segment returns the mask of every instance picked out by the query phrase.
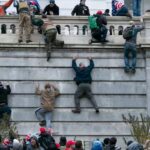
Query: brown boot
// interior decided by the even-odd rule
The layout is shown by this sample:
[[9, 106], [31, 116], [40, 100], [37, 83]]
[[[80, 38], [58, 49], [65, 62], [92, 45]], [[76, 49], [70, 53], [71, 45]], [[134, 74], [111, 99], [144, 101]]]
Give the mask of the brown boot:
[[82, 111], [79, 109], [75, 109], [71, 111], [74, 113], [80, 113]]
[[46, 121], [44, 120], [40, 122], [39, 125], [41, 126], [45, 126], [46, 125]]

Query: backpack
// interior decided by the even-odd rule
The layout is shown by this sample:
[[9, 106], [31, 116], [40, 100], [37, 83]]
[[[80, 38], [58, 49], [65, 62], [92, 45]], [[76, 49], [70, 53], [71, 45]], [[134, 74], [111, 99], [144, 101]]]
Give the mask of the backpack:
[[91, 30], [92, 29], [98, 29], [99, 28], [97, 24], [97, 20], [96, 22], [97, 18], [97, 17], [93, 15], [94, 16], [89, 16], [88, 19], [89, 25]]
[[45, 23], [44, 22], [42, 19], [38, 18], [36, 18], [32, 17], [31, 20], [33, 25], [40, 27], [41, 26]]
[[55, 141], [52, 136], [42, 136], [39, 138], [39, 142], [42, 148], [43, 146], [44, 150], [57, 150], [57, 148], [55, 142]]
[[123, 32], [123, 38], [127, 40], [131, 39], [133, 36], [133, 27], [131, 25], [130, 27], [126, 27]]

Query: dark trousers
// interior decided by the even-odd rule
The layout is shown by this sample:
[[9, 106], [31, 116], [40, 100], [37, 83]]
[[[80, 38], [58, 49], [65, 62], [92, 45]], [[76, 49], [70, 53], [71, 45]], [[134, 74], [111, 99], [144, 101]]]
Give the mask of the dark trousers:
[[55, 46], [53, 45], [58, 46], [63, 46], [64, 45], [64, 41], [56, 40], [57, 30], [55, 29], [51, 29], [47, 31], [46, 30], [45, 39], [47, 54], [47, 60], [48, 58], [48, 61], [51, 56], [52, 46]]
[[[125, 66], [128, 70], [130, 68], [135, 69], [136, 65], [136, 54], [137, 56], [136, 44], [128, 42], [126, 42], [124, 46], [124, 56]], [[131, 64], [130, 66], [129, 60], [129, 56], [131, 53]]]
[[128, 10], [126, 6], [124, 6], [118, 10], [116, 14], [116, 16], [126, 16], [128, 12]]
[[108, 30], [105, 26], [102, 26], [102, 27], [98, 29], [94, 29], [92, 32], [92, 37], [101, 42], [102, 40], [103, 42], [106, 38]]
[[80, 98], [85, 97], [87, 97], [88, 98], [95, 109], [99, 109], [98, 108], [97, 104], [93, 96], [91, 88], [91, 85], [87, 83], [81, 83], [78, 87], [75, 93], [75, 105], [76, 109], [79, 109], [80, 111]]
[[51, 29], [47, 31], [46, 30], [45, 39], [47, 54], [47, 58], [48, 60], [51, 56], [52, 47], [54, 44], [56, 40], [56, 38], [57, 30], [55, 29]]
[[11, 115], [11, 111], [10, 107], [9, 107], [6, 105], [2, 106], [0, 106], [0, 120], [2, 118], [5, 113], [9, 115], [10, 116]]

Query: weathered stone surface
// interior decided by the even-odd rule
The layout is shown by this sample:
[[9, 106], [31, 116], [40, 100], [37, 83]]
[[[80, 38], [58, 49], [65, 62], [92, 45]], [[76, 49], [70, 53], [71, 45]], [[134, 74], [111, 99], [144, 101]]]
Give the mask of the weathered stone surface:
[[[70, 58], [53, 58], [48, 62], [44, 59], [46, 58], [16, 58], [2, 58], [4, 57], [0, 58], [0, 67], [37, 67], [42, 68], [46, 67], [65, 68], [70, 68], [72, 64], [72, 59]], [[94, 60], [95, 68], [120, 68], [124, 67], [124, 61], [123, 59], [115, 58], [117, 59], [109, 58], [110, 59], [98, 58], [100, 59], [96, 58], [98, 59], [92, 59]], [[142, 59], [138, 59], [137, 62], [137, 67], [145, 67], [145, 61]], [[87, 65], [89, 65], [89, 61], [85, 58], [86, 59], [77, 59], [77, 64], [81, 63], [79, 62], [83, 62]]]
[[[146, 109], [137, 109], [139, 108], [131, 109], [119, 109], [121, 108], [115, 109], [101, 109], [100, 107], [100, 114], [96, 114], [94, 109], [86, 109], [84, 108], [80, 114], [75, 114], [71, 112], [71, 109], [67, 108], [65, 109], [55, 109], [53, 112], [53, 118], [52, 120], [56, 122], [100, 122], [98, 123], [107, 122], [115, 122], [117, 121], [122, 122], [122, 114], [128, 116], [128, 112], [129, 113], [133, 115], [139, 116], [140, 113], [144, 114], [145, 110]], [[30, 122], [31, 121], [37, 121], [36, 117], [35, 116], [35, 110], [37, 110], [37, 108], [22, 108], [18, 109], [18, 108], [15, 109], [16, 108], [12, 109], [12, 120], [15, 121], [19, 122], [24, 121]]]
[[[30, 81], [41, 81], [45, 80], [56, 81], [71, 81], [74, 79], [75, 73], [73, 69], [71, 68], [39, 68], [29, 68], [23, 67], [25, 68], [18, 68], [14, 67], [12, 68], [0, 68], [0, 79], [3, 80], [16, 80], [21, 81], [19, 80]], [[120, 69], [102, 68], [93, 69], [92, 75], [93, 79], [93, 81], [145, 81], [145, 74], [144, 69], [137, 69], [137, 73], [135, 75], [131, 74], [128, 75], [124, 73], [124, 68]], [[6, 72], [10, 72], [9, 74]]]
[[[98, 82], [93, 82], [92, 85], [93, 93], [98, 94], [146, 94], [146, 86], [145, 82], [100, 82], [96, 81]], [[10, 81], [6, 83], [10, 85], [12, 89], [12, 93], [15, 94], [15, 93], [18, 94], [31, 94], [35, 93], [35, 88], [38, 82], [40, 84], [41, 88], [43, 88], [46, 82], [44, 82], [38, 81], [40, 82], [32, 81], [18, 81], [20, 82], [14, 81]], [[74, 94], [76, 90], [76, 86], [74, 82], [69, 82], [65, 81], [67, 82], [50, 82], [53, 84], [59, 89], [61, 94]]]
[[[139, 95], [94, 95], [95, 99], [96, 99], [97, 103], [100, 107], [101, 108], [146, 108], [146, 95], [141, 96]], [[40, 96], [32, 95], [28, 95], [28, 94], [26, 95], [13, 95], [9, 96], [9, 104], [11, 107], [20, 108], [35, 108], [40, 106]], [[72, 95], [60, 95], [56, 100], [56, 108], [70, 108], [74, 107], [74, 96]], [[88, 99], [84, 98], [80, 100], [81, 104], [81, 107], [84, 108], [90, 108], [92, 107]]]
[[[130, 131], [129, 126], [128, 126], [124, 123], [113, 123], [115, 122], [109, 123], [106, 122], [102, 123], [93, 123], [85, 122], [87, 123], [73, 122], [67, 122], [55, 123], [54, 121], [53, 125], [53, 129], [54, 127], [56, 133], [59, 135], [63, 135], [70, 136], [68, 135], [75, 136], [96, 136], [103, 135], [107, 136], [114, 135], [130, 135]], [[21, 123], [17, 123], [18, 131], [21, 135], [25, 135], [29, 133], [35, 133], [39, 132], [39, 127], [38, 123], [26, 122], [19, 122]]]

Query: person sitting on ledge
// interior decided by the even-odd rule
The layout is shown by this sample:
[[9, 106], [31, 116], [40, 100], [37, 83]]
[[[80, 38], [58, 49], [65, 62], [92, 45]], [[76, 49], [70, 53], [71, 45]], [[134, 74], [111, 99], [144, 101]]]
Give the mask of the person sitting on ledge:
[[81, 112], [80, 105], [80, 98], [84, 96], [88, 98], [94, 107], [97, 114], [98, 112], [99, 114], [99, 109], [95, 100], [92, 93], [91, 86], [92, 80], [91, 73], [94, 67], [94, 63], [92, 59], [93, 58], [88, 58], [90, 62], [90, 65], [86, 67], [85, 67], [84, 63], [80, 63], [79, 66], [80, 67], [77, 67], [76, 60], [78, 58], [73, 58], [72, 63], [72, 67], [74, 70], [76, 74], [76, 77], [74, 79], [76, 82], [77, 86], [78, 86], [76, 91], [75, 94], [75, 102], [76, 108], [71, 111], [74, 113], [79, 113]]
[[5, 89], [4, 86], [0, 81], [0, 119], [2, 119], [4, 114], [6, 113], [6, 114], [10, 116], [11, 114], [11, 110], [9, 106], [8, 105], [8, 96], [11, 92], [11, 89], [9, 85], [5, 86], [7, 87]]
[[[104, 43], [109, 41], [107, 40], [106, 39], [108, 29], [106, 28], [107, 22], [106, 16], [102, 14], [102, 11], [100, 10], [94, 15], [89, 17], [89, 21], [92, 37], [91, 43], [94, 42], [99, 42]], [[96, 26], [93, 26], [93, 24], [96, 24]]]
[[118, 16], [126, 16], [132, 18], [132, 16], [129, 11], [128, 9], [124, 4], [124, 0], [114, 0], [112, 1], [113, 5], [113, 8], [111, 9], [114, 9], [116, 13], [113, 15]]

